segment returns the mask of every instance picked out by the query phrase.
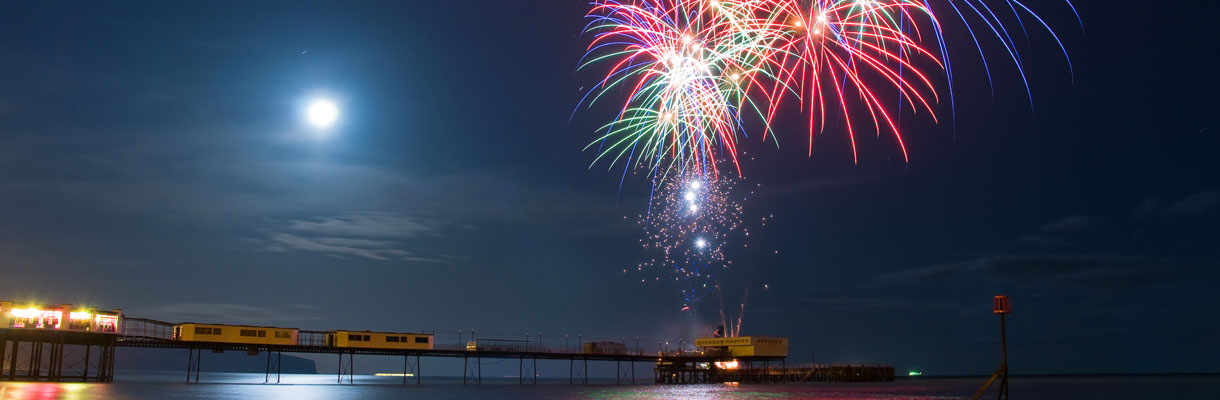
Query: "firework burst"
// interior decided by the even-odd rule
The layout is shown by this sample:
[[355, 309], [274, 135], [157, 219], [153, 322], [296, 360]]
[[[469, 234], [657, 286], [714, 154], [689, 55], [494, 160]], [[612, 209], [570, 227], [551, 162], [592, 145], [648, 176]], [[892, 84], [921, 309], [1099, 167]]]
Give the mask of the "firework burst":
[[[589, 107], [600, 102], [613, 102], [614, 118], [597, 130], [597, 138], [585, 148], [598, 151], [593, 163], [622, 164], [624, 176], [634, 167], [649, 171], [654, 189], [648, 213], [639, 216], [646, 233], [640, 242], [648, 257], [635, 268], [655, 281], [678, 281], [683, 287], [684, 312], [712, 293], [721, 294], [717, 279], [733, 263], [724, 253], [737, 236], [750, 234], [742, 223], [742, 208], [732, 195], [737, 184], [740, 178], [739, 143], [753, 128], [765, 140], [780, 144], [774, 122], [793, 103], [805, 118], [807, 151], [811, 157], [815, 137], [829, 130], [829, 118], [844, 129], [856, 163], [862, 130], [890, 139], [908, 160], [907, 146], [897, 120], [902, 113], [927, 114], [934, 123], [941, 98], [938, 88], [948, 88], [949, 110], [954, 110], [954, 77], [946, 35], [969, 39], [991, 83], [990, 61], [980, 40], [993, 38], [1017, 70], [1033, 105], [1017, 36], [1028, 34], [1030, 20], [1047, 31], [1063, 51], [1063, 44], [1050, 25], [1019, 0], [593, 0], [586, 31], [592, 38], [580, 68], [606, 66], [607, 71], [580, 103]], [[962, 32], [947, 32], [940, 18], [948, 16]], [[729, 331], [738, 332], [745, 306], [743, 302]]]
[[[588, 16], [592, 19], [586, 30], [593, 36], [581, 68], [609, 64], [608, 72], [581, 102], [591, 106], [613, 92], [626, 94], [613, 120], [600, 128], [598, 138], [587, 147], [599, 151], [595, 161], [644, 167], [656, 176], [699, 174], [718, 176], [720, 161], [727, 161], [740, 174], [737, 158], [739, 137], [748, 137], [745, 120], [757, 120], [764, 137], [779, 144], [771, 127], [783, 103], [796, 102], [807, 117], [807, 151], [811, 156], [815, 135], [826, 131], [828, 116], [839, 117], [850, 141], [854, 160], [858, 160], [859, 125], [868, 125], [877, 136], [888, 134], [907, 159], [907, 149], [896, 118], [903, 108], [925, 113], [936, 122], [937, 80], [952, 82], [953, 77], [944, 30], [933, 7], [961, 21], [991, 77], [980, 37], [995, 37], [1020, 74], [1032, 102], [1015, 32], [1027, 33], [1026, 20], [1036, 21], [1064, 48], [1048, 24], [1018, 0], [596, 0]], [[946, 85], [952, 103], [952, 83]]]

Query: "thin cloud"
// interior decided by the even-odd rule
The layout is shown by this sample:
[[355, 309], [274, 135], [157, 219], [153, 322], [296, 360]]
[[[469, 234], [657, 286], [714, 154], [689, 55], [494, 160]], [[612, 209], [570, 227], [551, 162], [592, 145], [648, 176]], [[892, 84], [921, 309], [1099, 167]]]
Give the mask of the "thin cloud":
[[834, 189], [858, 186], [872, 182], [877, 181], [879, 178], [866, 176], [837, 176], [833, 177], [818, 177], [806, 179], [795, 183], [782, 185], [773, 185], [767, 186], [765, 190], [760, 193], [765, 197], [780, 197], [792, 195], [798, 195], [824, 191]]
[[293, 252], [316, 253], [339, 258], [355, 257], [381, 261], [404, 261], [438, 263], [446, 262], [443, 258], [423, 256], [407, 250], [403, 241], [425, 235], [436, 236], [441, 228], [450, 225], [443, 221], [418, 218], [399, 213], [387, 212], [358, 212], [339, 215], [300, 219], [292, 219], [283, 221], [269, 220], [277, 226], [267, 231], [265, 238], [250, 240], [263, 245], [263, 250], [289, 253]]
[[1002, 255], [982, 257], [958, 262], [922, 267], [885, 275], [881, 280], [888, 282], [927, 282], [975, 276], [1038, 284], [1061, 283], [1107, 288], [1131, 287], [1156, 283], [1178, 282], [1190, 278], [1193, 274], [1187, 265], [1174, 264], [1164, 260], [1130, 256], [1110, 255]]
[[404, 258], [412, 254], [404, 250], [385, 248], [396, 243], [390, 242], [361, 240], [361, 242], [369, 242], [374, 244], [363, 247], [358, 247], [352, 244], [346, 245], [327, 244], [339, 241], [351, 242], [354, 240], [339, 238], [311, 238], [285, 233], [276, 232], [269, 235], [270, 245], [266, 248], [272, 251], [291, 252], [295, 251], [316, 252], [336, 256], [354, 256], [377, 260], [387, 261], [396, 258]]
[[1163, 209], [1163, 213], [1175, 216], [1192, 216], [1209, 215], [1220, 212], [1220, 190], [1212, 190], [1193, 194], [1185, 197]]
[[1072, 215], [1039, 227], [1040, 231], [1055, 233], [1060, 233], [1073, 232], [1091, 229], [1099, 225], [1104, 221], [1100, 218], [1079, 215]]
[[321, 235], [376, 237], [386, 237], [407, 238], [429, 233], [436, 231], [443, 222], [438, 220], [429, 220], [411, 217], [403, 214], [390, 212], [358, 212], [344, 215], [309, 219], [296, 219], [287, 221], [287, 229]]
[[155, 306], [141, 310], [136, 310], [140, 316], [145, 316], [149, 318], [169, 322], [190, 322], [207, 323], [218, 322], [242, 324], [256, 324], [260, 325], [293, 323], [298, 322], [318, 320], [322, 319], [318, 312], [323, 310], [317, 307], [306, 305], [294, 305], [278, 309], [273, 309], [250, 305], [226, 303], [174, 303]]
[[807, 297], [800, 300], [804, 303], [809, 304], [812, 308], [824, 310], [847, 310], [911, 308], [928, 310], [941, 309], [954, 309], [959, 307], [946, 303], [931, 303], [908, 298], [888, 297]]

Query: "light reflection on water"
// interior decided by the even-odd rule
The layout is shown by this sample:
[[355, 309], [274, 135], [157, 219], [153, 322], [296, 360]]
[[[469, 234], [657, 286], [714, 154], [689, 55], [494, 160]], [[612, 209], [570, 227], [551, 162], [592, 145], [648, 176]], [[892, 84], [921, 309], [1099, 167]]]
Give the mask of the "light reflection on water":
[[110, 388], [100, 387], [105, 385], [81, 383], [43, 383], [21, 382], [5, 382], [0, 384], [0, 399], [27, 400], [49, 400], [53, 399], [76, 400], [81, 400], [97, 398], [110, 398]]
[[[448, 399], [491, 398], [512, 400], [519, 399], [617, 399], [640, 400], [665, 399], [813, 399], [846, 400], [878, 399], [891, 400], [968, 399], [983, 379], [932, 379], [904, 380], [892, 383], [841, 384], [735, 385], [690, 385], [680, 386], [599, 384], [568, 386], [566, 380], [540, 381], [539, 385], [518, 386], [516, 379], [484, 379], [484, 385], [461, 385], [461, 378], [431, 378], [423, 386], [401, 385], [401, 377], [356, 376], [356, 385], [337, 385], [335, 375], [284, 375], [281, 384], [263, 385], [263, 374], [204, 373], [200, 383], [184, 383], [185, 375], [176, 373], [133, 374], [124, 372], [114, 384], [0, 382], [0, 400], [202, 399], [269, 399], [302, 400], [351, 398], [370, 399], [396, 399], [401, 398]], [[1211, 398], [1212, 389], [1220, 384], [1220, 376], [1013, 378], [1012, 394], [1021, 398], [1052, 399], [1152, 399]]]

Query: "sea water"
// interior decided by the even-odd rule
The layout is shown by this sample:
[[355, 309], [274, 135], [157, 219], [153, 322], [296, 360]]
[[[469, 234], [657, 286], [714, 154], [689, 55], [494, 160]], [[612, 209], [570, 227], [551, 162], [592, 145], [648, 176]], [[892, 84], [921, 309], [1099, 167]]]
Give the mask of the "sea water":
[[[402, 377], [355, 376], [354, 384], [339, 384], [335, 375], [283, 375], [279, 384], [264, 384], [265, 374], [205, 373], [200, 376], [200, 383], [186, 383], [184, 374], [120, 372], [113, 383], [54, 383], [0, 382], [0, 400], [201, 399], [448, 399], [769, 399], [970, 399], [984, 378], [937, 378], [903, 379], [889, 383], [858, 383], [655, 385], [651, 384], [621, 385], [610, 382], [592, 382], [588, 385], [569, 385], [567, 380], [540, 380], [537, 385], [519, 385], [516, 378], [484, 379], [482, 384], [462, 384], [462, 378], [431, 378], [416, 386], [414, 381], [402, 386]], [[1012, 377], [1010, 383], [1012, 397], [1020, 399], [1140, 399], [1220, 399], [1220, 375], [1194, 375], [1190, 376], [1100, 376]]]

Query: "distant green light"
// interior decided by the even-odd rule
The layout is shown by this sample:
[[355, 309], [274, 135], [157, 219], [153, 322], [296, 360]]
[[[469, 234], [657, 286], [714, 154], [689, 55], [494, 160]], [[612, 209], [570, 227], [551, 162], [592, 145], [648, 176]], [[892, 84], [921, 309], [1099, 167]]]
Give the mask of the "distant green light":
[[909, 371], [909, 376], [918, 376], [922, 375], [922, 372], [916, 371]]

